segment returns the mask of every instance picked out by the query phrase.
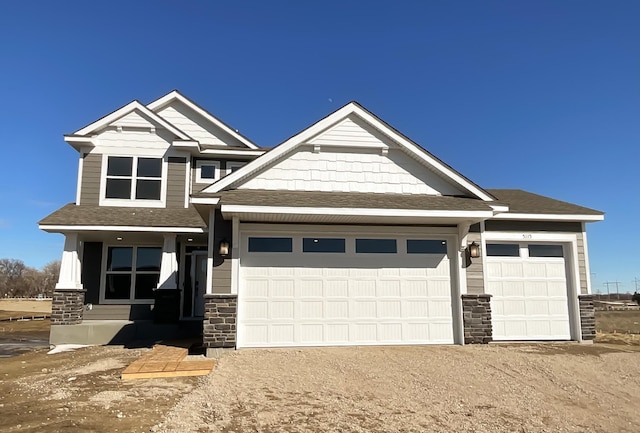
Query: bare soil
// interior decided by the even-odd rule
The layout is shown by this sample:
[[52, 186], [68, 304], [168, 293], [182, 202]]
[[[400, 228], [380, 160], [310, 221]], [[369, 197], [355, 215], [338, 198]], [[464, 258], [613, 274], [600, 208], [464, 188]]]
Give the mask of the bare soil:
[[27, 314], [36, 314], [40, 313], [47, 314], [51, 314], [52, 301], [47, 299], [40, 300], [30, 299], [0, 299], [0, 313], [11, 312], [21, 312]]
[[0, 432], [149, 432], [152, 426], [160, 422], [181, 396], [190, 391], [196, 382], [194, 378], [163, 379], [128, 381], [121, 381], [120, 375], [125, 366], [150, 348], [126, 349], [121, 346], [91, 347], [53, 355], [46, 355], [48, 348], [34, 351], [11, 358], [0, 358]]
[[637, 405], [640, 398], [640, 353], [617, 346], [565, 344], [527, 344], [472, 346], [373, 347], [242, 350], [225, 354], [212, 374], [202, 380], [194, 391], [186, 395], [155, 430], [165, 432], [437, 432], [637, 432], [640, 418]]

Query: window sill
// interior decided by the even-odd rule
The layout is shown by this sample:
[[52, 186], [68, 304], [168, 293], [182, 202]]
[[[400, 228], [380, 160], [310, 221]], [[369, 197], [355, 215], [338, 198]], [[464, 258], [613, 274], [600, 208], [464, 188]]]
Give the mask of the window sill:
[[141, 207], [158, 208], [162, 208], [166, 207], [166, 203], [161, 200], [127, 200], [107, 199], [103, 199], [99, 201], [99, 206], [110, 207]]

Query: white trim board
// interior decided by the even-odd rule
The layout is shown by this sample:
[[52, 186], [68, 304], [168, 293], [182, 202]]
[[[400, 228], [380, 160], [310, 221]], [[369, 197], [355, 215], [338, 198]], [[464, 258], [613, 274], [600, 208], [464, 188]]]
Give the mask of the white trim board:
[[187, 233], [205, 233], [208, 231], [202, 228], [168, 227], [160, 227], [124, 226], [105, 226], [95, 225], [91, 226], [87, 225], [39, 225], [39, 229], [46, 231], [60, 232], [73, 231], [94, 231], [133, 232], [164, 232]]
[[502, 213], [494, 216], [493, 219], [522, 220], [529, 220], [533, 221], [538, 220], [569, 221], [600, 221], [604, 220], [604, 215], [591, 215], [569, 214], [538, 214], [516, 213]]
[[469, 219], [485, 219], [493, 216], [493, 211], [455, 211], [433, 210], [391, 209], [361, 208], [333, 208], [311, 207], [283, 207], [261, 206], [231, 205], [221, 205], [221, 213], [237, 214], [250, 213], [277, 214], [318, 215], [367, 216], [408, 217], [458, 218]]
[[106, 116], [75, 132], [73, 135], [88, 135], [108, 125], [135, 110], [139, 110], [153, 121], [172, 133], [181, 140], [194, 141], [193, 139], [148, 108], [138, 101], [135, 100]]

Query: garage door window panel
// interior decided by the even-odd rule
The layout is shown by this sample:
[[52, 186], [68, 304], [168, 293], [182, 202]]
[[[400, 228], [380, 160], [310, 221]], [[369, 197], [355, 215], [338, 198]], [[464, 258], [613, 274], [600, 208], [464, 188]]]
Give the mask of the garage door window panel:
[[356, 253], [379, 254], [397, 254], [397, 243], [395, 239], [356, 239]]
[[520, 248], [518, 244], [486, 244], [486, 250], [487, 256], [510, 257], [520, 257]]
[[292, 238], [282, 237], [248, 237], [248, 252], [288, 253], [293, 252], [293, 243]]
[[406, 240], [407, 254], [438, 254], [443, 255], [447, 254], [447, 244], [445, 240], [433, 240], [411, 239]]
[[308, 253], [345, 253], [346, 249], [346, 240], [343, 238], [303, 238], [303, 252]]
[[541, 257], [548, 258], [552, 257], [563, 258], [563, 250], [562, 245], [558, 245], [534, 244], [528, 245], [529, 253], [529, 257]]

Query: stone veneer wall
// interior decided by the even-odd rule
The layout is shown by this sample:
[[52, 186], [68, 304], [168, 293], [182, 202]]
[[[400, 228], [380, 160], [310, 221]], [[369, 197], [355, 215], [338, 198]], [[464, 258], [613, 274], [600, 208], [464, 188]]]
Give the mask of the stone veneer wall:
[[580, 319], [582, 339], [585, 340], [594, 340], [596, 336], [595, 319], [595, 309], [592, 295], [579, 295], [579, 301]]
[[52, 304], [51, 325], [73, 325], [82, 323], [83, 318], [85, 291], [83, 290], [55, 290], [53, 294]]
[[205, 297], [205, 317], [203, 327], [203, 346], [207, 349], [230, 348], [235, 348], [236, 342], [237, 295], [206, 294]]
[[492, 341], [492, 325], [491, 302], [490, 304], [491, 295], [487, 294], [464, 294], [462, 297], [464, 332], [464, 344], [486, 344]]

